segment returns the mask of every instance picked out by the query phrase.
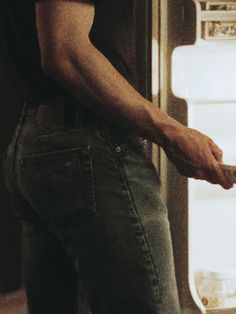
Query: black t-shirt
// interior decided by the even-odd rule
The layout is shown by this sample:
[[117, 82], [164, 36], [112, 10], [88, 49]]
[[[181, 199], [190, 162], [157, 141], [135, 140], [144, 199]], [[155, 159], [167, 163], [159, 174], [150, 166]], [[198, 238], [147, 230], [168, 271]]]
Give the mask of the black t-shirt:
[[[67, 93], [63, 87], [54, 80], [46, 75], [41, 68], [40, 55], [35, 22], [35, 0], [16, 0], [12, 1], [6, 0], [1, 0], [0, 14], [1, 30], [1, 39], [12, 62], [13, 61], [18, 74], [22, 82], [22, 89], [23, 97], [27, 100], [37, 101]], [[95, 0], [95, 17], [93, 26], [90, 34], [91, 40], [96, 47], [106, 56], [122, 75], [138, 90], [136, 74], [135, 21], [134, 8], [134, 0]]]

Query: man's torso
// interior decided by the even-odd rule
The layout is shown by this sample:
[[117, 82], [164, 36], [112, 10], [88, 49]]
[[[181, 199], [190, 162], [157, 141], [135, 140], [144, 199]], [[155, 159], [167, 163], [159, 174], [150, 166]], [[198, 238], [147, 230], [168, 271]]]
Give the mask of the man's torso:
[[[15, 0], [14, 2], [7, 0], [2, 0], [1, 17], [1, 26], [3, 37], [5, 47], [10, 58], [14, 63], [16, 69], [22, 80], [24, 87], [24, 98], [28, 100], [41, 100], [47, 98], [52, 98], [61, 94], [66, 94], [66, 91], [57, 83], [46, 75], [41, 69], [40, 54], [35, 23], [35, 4], [33, 0]], [[136, 75], [136, 54], [135, 31], [135, 0], [97, 0], [95, 3], [95, 17], [93, 26], [90, 34], [91, 40], [96, 47], [105, 55], [121, 74], [137, 89], [139, 88]]]

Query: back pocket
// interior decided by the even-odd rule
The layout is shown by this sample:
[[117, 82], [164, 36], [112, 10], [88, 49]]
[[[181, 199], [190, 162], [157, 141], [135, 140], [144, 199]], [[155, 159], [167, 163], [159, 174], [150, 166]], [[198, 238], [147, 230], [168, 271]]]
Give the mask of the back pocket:
[[70, 222], [82, 215], [86, 215], [90, 213], [96, 212], [95, 185], [95, 180], [93, 168], [93, 163], [89, 147], [84, 148], [75, 148], [24, 156], [18, 163], [17, 170], [17, 178], [23, 194], [37, 211], [48, 221], [65, 224]]

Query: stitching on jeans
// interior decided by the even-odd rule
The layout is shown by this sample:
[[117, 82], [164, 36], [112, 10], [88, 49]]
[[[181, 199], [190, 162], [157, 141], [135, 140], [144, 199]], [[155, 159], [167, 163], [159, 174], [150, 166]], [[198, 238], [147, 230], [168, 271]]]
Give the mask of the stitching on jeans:
[[16, 132], [15, 143], [14, 141], [13, 148], [13, 154], [11, 166], [11, 173], [13, 182], [16, 182], [15, 169], [16, 165], [17, 147], [18, 142], [20, 137], [24, 122], [26, 118], [27, 111], [28, 105], [26, 101], [24, 104], [24, 105], [21, 117], [20, 116], [19, 128]]
[[74, 148], [72, 149], [65, 149], [57, 151], [48, 152], [35, 154], [36, 155], [26, 155], [22, 157], [19, 161], [22, 166], [26, 164], [28, 165], [42, 162], [46, 162], [52, 160], [57, 160], [67, 158], [75, 158], [79, 156], [82, 156], [90, 154], [85, 149], [79, 148]]
[[88, 195], [92, 198], [90, 200], [91, 206], [90, 204], [92, 213], [96, 213], [96, 198], [95, 183], [95, 179], [94, 168], [92, 156], [91, 150], [90, 146], [88, 146], [89, 158], [89, 173], [91, 181], [91, 187], [90, 191], [91, 195]]
[[138, 214], [135, 203], [134, 199], [133, 199], [129, 184], [123, 169], [123, 165], [122, 164], [119, 160], [119, 158], [117, 158], [117, 161], [119, 164], [120, 171], [127, 191], [130, 203], [136, 219], [140, 228], [141, 233], [143, 238], [144, 244], [146, 248], [146, 254], [148, 254], [150, 261], [150, 262], [155, 279], [156, 282], [154, 283], [158, 286], [155, 289], [157, 294], [158, 300], [159, 302], [160, 298], [160, 288], [159, 279], [153, 262], [153, 258], [151, 252], [147, 238], [146, 238], [143, 226]]
[[158, 302], [160, 299], [160, 288], [159, 279], [153, 262], [153, 258], [151, 252], [147, 238], [146, 238], [143, 226], [138, 214], [134, 199], [133, 199], [129, 184], [123, 169], [123, 166], [119, 159], [120, 158], [117, 158], [118, 164], [119, 162], [120, 169], [125, 186], [127, 190], [128, 195], [132, 209], [134, 213], [140, 228], [140, 230], [142, 234], [143, 240], [147, 250], [147, 254], [149, 255], [150, 263], [151, 263], [152, 271], [154, 275], [156, 282], [157, 286], [156, 290], [158, 298]]
[[[39, 131], [31, 137], [28, 135], [22, 134], [19, 143], [23, 143], [22, 144], [34, 141], [36, 141], [40, 138], [57, 136], [58, 135], [62, 137], [63, 136], [71, 135], [72, 136], [77, 136], [81, 134], [81, 132], [88, 130], [96, 130], [101, 126], [99, 125], [95, 125], [95, 126], [79, 128], [68, 128], [61, 130], [63, 129], [43, 129]], [[47, 132], [47, 133], [44, 132], [48, 131]]]
[[[111, 140], [109, 136], [109, 134], [106, 134], [107, 139], [110, 144], [110, 148], [113, 154], [114, 158], [116, 162], [122, 178], [123, 182], [125, 186], [130, 203], [133, 212], [135, 216], [135, 218], [139, 226], [140, 230], [144, 243], [145, 247], [147, 251], [145, 252], [147, 253], [150, 260], [151, 265], [153, 274], [155, 278], [155, 282], [156, 286], [155, 289], [157, 297], [157, 301], [155, 298], [154, 302], [159, 304], [162, 302], [159, 302], [161, 298], [160, 291], [160, 281], [154, 266], [153, 259], [149, 245], [140, 219], [139, 218], [133, 197], [127, 180], [123, 169], [123, 166], [118, 155], [115, 150]], [[153, 284], [153, 282], [151, 279], [151, 283]]]

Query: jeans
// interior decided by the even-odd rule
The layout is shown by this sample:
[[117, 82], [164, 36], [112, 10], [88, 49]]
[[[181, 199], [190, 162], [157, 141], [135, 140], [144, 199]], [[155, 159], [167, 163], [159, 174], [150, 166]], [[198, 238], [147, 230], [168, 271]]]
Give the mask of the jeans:
[[[82, 120], [73, 128], [39, 128], [37, 122], [37, 105], [25, 104], [21, 118], [5, 156], [4, 168], [6, 181], [17, 214], [22, 222], [26, 237], [25, 278], [29, 314], [86, 314], [78, 299], [78, 291], [77, 282], [80, 278], [87, 296], [92, 314], [180, 314], [176, 284], [167, 209], [163, 204], [159, 196], [160, 180], [150, 159], [146, 156], [142, 140], [136, 136], [113, 126], [99, 118], [86, 125]], [[86, 117], [86, 109], [82, 115]]]

